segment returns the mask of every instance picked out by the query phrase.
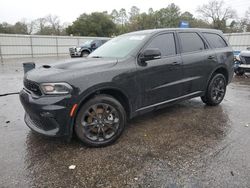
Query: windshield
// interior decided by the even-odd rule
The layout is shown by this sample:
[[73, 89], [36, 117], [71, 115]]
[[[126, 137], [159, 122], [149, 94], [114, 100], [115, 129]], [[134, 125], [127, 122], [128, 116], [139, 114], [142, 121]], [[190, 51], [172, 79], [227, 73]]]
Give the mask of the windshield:
[[88, 56], [91, 57], [108, 57], [121, 58], [125, 57], [132, 51], [141, 44], [143, 40], [146, 36], [144, 33], [144, 35], [140, 35], [136, 34], [138, 35], [125, 35], [119, 36], [107, 42], [92, 53]]
[[81, 46], [89, 46], [93, 40], [88, 40], [84, 42]]

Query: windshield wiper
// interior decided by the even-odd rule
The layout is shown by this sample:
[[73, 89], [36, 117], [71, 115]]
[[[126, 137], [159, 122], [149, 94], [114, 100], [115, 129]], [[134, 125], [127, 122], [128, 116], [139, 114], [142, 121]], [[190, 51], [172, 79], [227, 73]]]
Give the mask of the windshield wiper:
[[102, 58], [102, 56], [91, 56], [91, 58]]

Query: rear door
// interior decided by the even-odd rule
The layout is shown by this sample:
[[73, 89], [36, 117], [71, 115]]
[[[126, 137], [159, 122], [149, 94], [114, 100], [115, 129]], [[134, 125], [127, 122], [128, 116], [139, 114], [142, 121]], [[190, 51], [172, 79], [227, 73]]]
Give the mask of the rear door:
[[184, 75], [183, 82], [183, 95], [197, 94], [200, 93], [205, 90], [206, 86], [206, 82], [208, 77], [211, 70], [212, 64], [216, 63], [216, 57], [214, 51], [210, 50], [209, 50], [208, 46], [200, 33], [196, 32], [178, 32], [178, 35], [180, 44], [182, 61], [183, 61], [183, 77]]
[[227, 65], [229, 75], [229, 79], [231, 79], [233, 75], [233, 70], [234, 62], [233, 57], [233, 52], [232, 48], [228, 45], [224, 38], [218, 33], [202, 32], [203, 35], [209, 44], [210, 46], [216, 53], [218, 64], [222, 64]]
[[166, 33], [162, 33], [158, 35], [153, 37], [146, 45], [142, 51], [146, 49], [154, 48], [158, 48], [161, 52], [161, 58], [147, 61], [145, 66], [138, 65], [138, 74], [137, 76], [138, 82], [141, 88], [142, 106], [156, 105], [161, 102], [169, 100], [181, 96], [182, 86], [179, 80], [181, 80], [183, 75], [182, 72], [182, 63], [180, 54], [177, 52], [176, 41], [176, 37], [174, 32], [168, 32]]

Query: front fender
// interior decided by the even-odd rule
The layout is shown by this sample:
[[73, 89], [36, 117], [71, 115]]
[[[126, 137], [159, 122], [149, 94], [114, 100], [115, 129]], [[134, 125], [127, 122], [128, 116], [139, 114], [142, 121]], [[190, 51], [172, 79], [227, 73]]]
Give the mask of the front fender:
[[116, 84], [115, 83], [107, 82], [105, 83], [103, 83], [92, 86], [81, 93], [79, 95], [77, 102], [78, 104], [82, 104], [82, 102], [88, 98], [90, 96], [95, 93], [98, 93], [98, 91], [105, 90], [114, 90], [118, 91], [124, 95], [128, 99], [130, 98], [127, 96], [125, 91], [123, 91], [123, 89]]
[[127, 99], [129, 104], [128, 104], [130, 109], [129, 109], [131, 112], [131, 103], [128, 96], [127, 96], [125, 91], [117, 85], [115, 83], [111, 83], [107, 82], [107, 83], [98, 84], [87, 89], [84, 92], [80, 93], [75, 102], [77, 104], [77, 108], [74, 113], [74, 115], [75, 116], [71, 117], [70, 126], [70, 131], [69, 140], [71, 139], [73, 132], [73, 128], [75, 123], [76, 117], [81, 107], [84, 103], [86, 101], [94, 94], [97, 93], [102, 90], [115, 90], [123, 94]]
[[89, 51], [87, 52], [91, 53], [91, 50], [88, 48], [81, 48], [80, 52], [85, 51]]

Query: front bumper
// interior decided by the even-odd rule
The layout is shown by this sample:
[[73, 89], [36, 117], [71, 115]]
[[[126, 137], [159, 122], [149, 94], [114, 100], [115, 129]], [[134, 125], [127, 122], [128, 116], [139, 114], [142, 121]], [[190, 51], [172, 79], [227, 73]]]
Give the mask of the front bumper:
[[81, 56], [81, 52], [70, 52], [70, 56], [73, 57], [80, 57]]
[[240, 64], [238, 67], [246, 71], [250, 71], [250, 64]]
[[235, 62], [234, 67], [234, 71], [238, 71], [242, 70], [246, 72], [250, 72], [250, 64], [242, 64], [238, 62]]
[[25, 122], [32, 130], [36, 132], [44, 135], [57, 137], [62, 136], [71, 136], [71, 124], [70, 109], [71, 105], [69, 101], [70, 101], [70, 96], [49, 96], [35, 97], [30, 93], [24, 89], [19, 93], [20, 100], [25, 110], [25, 119], [24, 117]]

